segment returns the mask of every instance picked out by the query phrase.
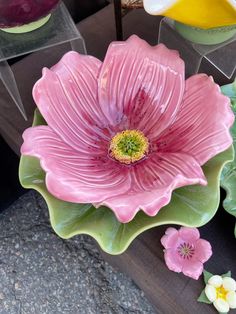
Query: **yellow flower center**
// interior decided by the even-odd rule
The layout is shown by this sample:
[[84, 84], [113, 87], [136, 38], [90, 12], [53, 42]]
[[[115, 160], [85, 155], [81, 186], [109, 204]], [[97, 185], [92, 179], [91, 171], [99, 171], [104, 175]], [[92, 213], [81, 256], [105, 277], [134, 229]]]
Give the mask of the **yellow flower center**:
[[138, 161], [145, 157], [148, 152], [149, 144], [148, 140], [142, 132], [138, 130], [126, 130], [116, 134], [112, 139], [110, 143], [110, 147], [109, 148], [111, 157], [122, 163], [126, 164], [130, 164]]
[[223, 286], [222, 284], [220, 287], [216, 288], [217, 298], [217, 299], [220, 298], [226, 301], [226, 296], [228, 292]]

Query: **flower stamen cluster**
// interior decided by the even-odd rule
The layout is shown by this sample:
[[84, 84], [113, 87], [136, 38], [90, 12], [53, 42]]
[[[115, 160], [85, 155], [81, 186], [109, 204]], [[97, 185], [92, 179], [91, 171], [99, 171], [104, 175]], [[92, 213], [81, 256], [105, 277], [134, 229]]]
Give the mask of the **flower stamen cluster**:
[[180, 244], [178, 248], [177, 249], [178, 252], [181, 257], [185, 259], [191, 259], [193, 257], [194, 253], [194, 249], [193, 245], [183, 242], [185, 243]]
[[126, 130], [116, 134], [111, 140], [109, 149], [110, 151], [110, 156], [120, 162], [126, 164], [130, 164], [138, 161], [144, 158], [148, 152], [149, 143], [148, 140], [142, 132], [138, 130]]

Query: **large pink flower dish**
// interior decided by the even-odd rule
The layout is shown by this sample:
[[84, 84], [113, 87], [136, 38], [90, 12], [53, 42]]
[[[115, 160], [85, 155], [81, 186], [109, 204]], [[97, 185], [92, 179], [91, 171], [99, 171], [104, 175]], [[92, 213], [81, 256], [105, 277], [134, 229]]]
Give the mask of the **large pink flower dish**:
[[24, 143], [21, 150], [23, 155], [35, 156], [40, 159], [42, 167], [46, 173], [46, 183], [48, 191], [56, 197], [66, 201], [80, 203], [91, 203], [97, 207], [104, 205], [113, 210], [118, 220], [124, 223], [131, 221], [140, 209], [150, 216], [156, 215], [161, 208], [170, 202], [172, 191], [183, 186], [197, 184], [206, 185], [207, 182], [201, 166], [214, 156], [228, 148], [233, 143], [229, 130], [234, 120], [229, 99], [221, 94], [219, 86], [215, 84], [212, 78], [202, 74], [195, 75], [185, 81], [183, 62], [176, 51], [169, 50], [163, 44], [152, 47], [135, 35], [124, 42], [115, 42], [111, 44], [103, 63], [94, 57], [81, 55], [75, 52], [68, 52], [52, 69], [44, 69], [42, 78], [36, 83], [33, 92], [34, 100], [48, 125], [30, 128], [24, 132]]

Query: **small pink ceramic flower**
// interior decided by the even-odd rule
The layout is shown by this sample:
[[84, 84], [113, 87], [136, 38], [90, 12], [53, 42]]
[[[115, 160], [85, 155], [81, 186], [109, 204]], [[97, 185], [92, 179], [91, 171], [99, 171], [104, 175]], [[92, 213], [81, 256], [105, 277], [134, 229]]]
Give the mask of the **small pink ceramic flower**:
[[204, 239], [200, 239], [200, 235], [197, 228], [192, 228], [182, 227], [178, 230], [171, 227], [166, 230], [165, 235], [161, 238], [161, 242], [165, 249], [164, 252], [164, 256], [167, 267], [171, 270], [175, 272], [183, 272], [183, 274], [187, 276], [197, 280], [203, 271], [203, 264], [212, 256], [212, 251], [210, 243]]
[[124, 42], [111, 43], [103, 63], [95, 58], [81, 55], [75, 52], [69, 52], [51, 69], [44, 69], [43, 76], [36, 84], [33, 91], [35, 101], [48, 126], [40, 126], [28, 129], [24, 134], [24, 143], [21, 150], [22, 154], [38, 157], [46, 174], [46, 185], [50, 193], [62, 200], [79, 203], [91, 203], [97, 207], [104, 205], [112, 209], [119, 220], [124, 223], [131, 221], [139, 210], [143, 210], [147, 215], [154, 216], [164, 206], [170, 202], [172, 191], [179, 187], [195, 184], [207, 184], [201, 165], [230, 146], [232, 142], [229, 130], [235, 117], [231, 111], [229, 99], [221, 94], [219, 87], [214, 83], [213, 79], [205, 75], [196, 75], [184, 81], [184, 64], [177, 52], [168, 49], [162, 45], [152, 47], [135, 35]]

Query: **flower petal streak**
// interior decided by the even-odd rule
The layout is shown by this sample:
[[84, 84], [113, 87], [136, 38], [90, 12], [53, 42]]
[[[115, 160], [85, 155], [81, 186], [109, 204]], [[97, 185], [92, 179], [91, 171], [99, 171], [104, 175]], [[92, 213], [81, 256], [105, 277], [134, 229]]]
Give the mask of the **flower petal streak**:
[[182, 268], [183, 274], [196, 280], [198, 280], [203, 271], [203, 263], [199, 261], [194, 260], [194, 261], [185, 260], [183, 264], [183, 270]]
[[102, 201], [106, 197], [112, 197], [116, 195], [125, 193], [130, 187], [130, 180], [126, 169], [121, 168], [118, 164], [114, 165], [114, 162], [105, 160], [105, 163], [103, 158], [94, 158], [82, 151], [78, 152], [63, 142], [51, 128], [46, 126], [38, 126], [40, 127], [29, 128], [23, 133], [24, 143], [21, 149], [22, 154], [36, 157], [40, 159], [42, 168], [46, 171], [46, 184], [49, 192], [58, 198], [70, 202], [85, 203]]
[[175, 228], [171, 227], [170, 227], [165, 231], [165, 235], [161, 238], [161, 243], [164, 247], [166, 249], [173, 248], [171, 247], [176, 247], [177, 244], [179, 239], [178, 236], [179, 233], [178, 232]]
[[210, 158], [227, 149], [232, 143], [232, 138], [229, 129], [234, 120], [234, 116], [230, 108], [230, 99], [220, 93], [219, 86], [215, 84], [212, 78], [200, 73], [190, 78], [186, 82], [186, 88], [182, 104], [176, 120], [171, 127], [164, 132], [157, 141], [158, 142], [157, 147], [164, 152], [183, 152], [191, 154], [202, 165], [207, 162]]
[[194, 158], [186, 154], [153, 154], [153, 156], [133, 167], [131, 177], [131, 189], [124, 195], [120, 195], [116, 197], [108, 198], [99, 205], [105, 205], [111, 208], [115, 213], [118, 219], [119, 220], [124, 223], [131, 221], [140, 209], [150, 216], [156, 215], [159, 210], [170, 202], [172, 191], [177, 188], [186, 185], [199, 184], [206, 185], [207, 183], [200, 165], [196, 162]]
[[211, 246], [209, 242], [203, 239], [199, 239], [196, 243], [195, 248], [196, 255], [198, 260], [202, 262], [203, 263], [207, 261], [212, 255], [212, 250]]
[[[135, 128], [144, 131], [145, 135], [161, 133], [173, 120], [182, 100], [184, 89], [184, 64], [176, 51], [169, 50], [163, 45], [152, 47], [136, 36], [132, 36], [125, 42], [115, 42], [110, 45], [99, 76], [98, 96], [100, 105], [110, 124], [114, 126], [120, 124], [127, 128]], [[147, 128], [147, 121], [149, 125]]]
[[181, 259], [174, 250], [168, 249], [166, 249], [164, 255], [165, 261], [168, 268], [173, 271], [176, 272], [180, 273], [182, 270], [182, 261]]
[[181, 227], [179, 230], [179, 234], [182, 239], [183, 240], [188, 243], [193, 243], [197, 241], [200, 237], [200, 234], [198, 229], [197, 228], [193, 228]]
[[104, 137], [102, 129], [106, 120], [97, 102], [97, 78], [101, 62], [93, 57], [83, 56], [75, 52], [69, 52], [62, 58], [60, 62], [49, 70], [44, 68], [42, 78], [36, 84], [33, 90], [34, 99], [40, 111], [50, 127], [67, 143], [76, 150], [81, 143], [87, 146], [96, 146], [94, 143], [98, 137]]

